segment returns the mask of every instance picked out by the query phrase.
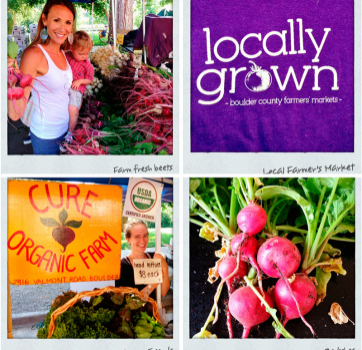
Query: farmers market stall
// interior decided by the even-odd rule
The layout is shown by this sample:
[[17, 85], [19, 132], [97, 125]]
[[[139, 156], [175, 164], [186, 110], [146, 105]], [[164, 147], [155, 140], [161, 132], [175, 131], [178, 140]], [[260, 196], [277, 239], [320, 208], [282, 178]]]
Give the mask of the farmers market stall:
[[[263, 308], [266, 313], [266, 318], [250, 329], [249, 338], [274, 338], [276, 334], [276, 322], [283, 319], [281, 312], [288, 309], [280, 309], [280, 296], [275, 286], [277, 280], [267, 276], [262, 267], [262, 256], [268, 243], [273, 241], [275, 246], [281, 238], [297, 246], [300, 256], [304, 257], [306, 245], [312, 246], [318, 239], [317, 235], [309, 242], [304, 243], [302, 237], [311, 239], [313, 237], [308, 229], [303, 212], [312, 202], [313, 214], [309, 211], [310, 226], [325, 232], [319, 238], [326, 241], [324, 251], [316, 268], [306, 267], [307, 258], [303, 258], [303, 262], [288, 280], [295, 295], [302, 308], [305, 319], [315, 332], [315, 337], [298, 315], [277, 328], [285, 338], [355, 338], [356, 304], [356, 282], [354, 218], [354, 179], [257, 179], [236, 178], [232, 179], [192, 179], [190, 183], [190, 312], [190, 338], [244, 338], [246, 319], [242, 324], [237, 321], [234, 305], [229, 306], [239, 293], [254, 285], [254, 289], [248, 299], [248, 306], [253, 303], [253, 295], [260, 291], [258, 277], [254, 266], [258, 265], [262, 270], [262, 285], [266, 301], [270, 296], [274, 303], [273, 317]], [[296, 289], [294, 281], [304, 277], [315, 283], [314, 292], [304, 294]], [[255, 237], [251, 226], [246, 226], [260, 219], [260, 213], [266, 212], [265, 220]], [[228, 261], [240, 257], [239, 265], [234, 264], [224, 278], [225, 265]], [[253, 240], [258, 243], [253, 261], [247, 250]], [[304, 310], [306, 300], [314, 300], [310, 310]], [[238, 243], [244, 232], [248, 232], [246, 240]], [[238, 273], [242, 266], [248, 269], [242, 274]], [[231, 273], [234, 269], [238, 271], [235, 280]], [[215, 307], [214, 298], [218, 298], [218, 311]], [[332, 311], [332, 306], [338, 305], [338, 312]], [[213, 322], [213, 317], [218, 314], [217, 322]], [[241, 311], [243, 303], [240, 298], [239, 307]], [[286, 256], [291, 250], [282, 250]], [[257, 297], [257, 305], [263, 305]], [[291, 295], [287, 291], [283, 297]], [[222, 277], [226, 285], [222, 286]], [[330, 233], [330, 239], [325, 240]], [[311, 247], [310, 254], [314, 253]]]
[[[102, 281], [118, 279], [122, 274], [120, 267], [122, 220], [122, 202], [127, 198], [126, 192], [137, 194], [131, 197], [139, 203], [146, 203], [151, 200], [152, 205], [156, 210], [154, 215], [142, 204], [141, 209], [147, 215], [147, 219], [152, 221], [152, 214], [156, 222], [156, 252], [160, 252], [160, 220], [156, 220], [160, 214], [161, 201], [173, 202], [172, 181], [165, 179], [139, 179], [135, 180], [122, 178], [112, 179], [89, 179], [69, 178], [67, 179], [35, 180], [9, 180], [8, 185], [8, 256], [9, 282], [25, 288], [30, 285], [62, 283], [83, 284], [87, 281]], [[101, 289], [85, 291], [78, 294], [72, 291], [64, 292], [54, 300], [45, 320], [45, 324], [38, 332], [38, 338], [145, 338], [165, 338], [164, 327], [165, 316], [160, 298], [156, 301], [134, 288], [108, 286]], [[8, 338], [12, 337], [10, 294], [8, 294]], [[159, 196], [151, 190], [152, 186], [160, 186]], [[84, 315], [85, 324], [78, 324], [80, 314]], [[92, 319], [96, 319], [100, 322], [94, 325]], [[70, 329], [65, 328], [70, 324], [74, 324]], [[139, 217], [146, 215], [141, 212]]]

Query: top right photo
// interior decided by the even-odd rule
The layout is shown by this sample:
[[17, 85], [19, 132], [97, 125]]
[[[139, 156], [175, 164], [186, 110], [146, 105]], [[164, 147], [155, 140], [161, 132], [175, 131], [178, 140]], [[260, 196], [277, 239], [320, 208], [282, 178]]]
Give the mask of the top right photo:
[[222, 152], [292, 152], [355, 153], [355, 82], [355, 37], [354, 1], [280, 0], [275, 1], [221, 2], [214, 0], [191, 0], [191, 98], [190, 103], [191, 125], [191, 153]]

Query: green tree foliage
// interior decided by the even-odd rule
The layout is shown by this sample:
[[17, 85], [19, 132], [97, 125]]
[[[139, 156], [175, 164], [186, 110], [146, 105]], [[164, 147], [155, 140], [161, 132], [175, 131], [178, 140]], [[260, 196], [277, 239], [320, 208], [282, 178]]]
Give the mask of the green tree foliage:
[[[146, 15], [151, 13], [154, 14], [158, 14], [161, 10], [163, 8], [167, 6], [168, 9], [172, 9], [173, 0], [151, 0], [153, 1], [146, 0], [145, 5], [145, 11]], [[134, 18], [133, 20], [134, 24], [134, 28], [136, 29], [140, 27], [142, 20], [142, 1], [140, 0], [134, 0]]]
[[[172, 228], [173, 226], [173, 203], [162, 203], [161, 206], [161, 211], [162, 209], [161, 216], [161, 227], [164, 228]], [[155, 228], [155, 223], [149, 222], [147, 222], [147, 226], [150, 228]]]
[[[14, 18], [14, 24], [23, 25], [28, 28], [30, 23], [38, 23], [41, 12], [47, 0], [8, 0], [8, 9]], [[94, 13], [93, 24], [107, 24], [109, 12], [109, 0], [98, 0], [94, 2]], [[79, 25], [91, 23], [91, 4], [87, 3], [73, 3], [78, 13], [77, 24]], [[145, 7], [146, 15], [150, 13], [156, 14], [160, 12], [160, 10], [166, 6], [170, 9], [172, 9], [173, 0], [146, 0]], [[142, 21], [142, 0], [134, 0], [134, 29], [139, 28]]]

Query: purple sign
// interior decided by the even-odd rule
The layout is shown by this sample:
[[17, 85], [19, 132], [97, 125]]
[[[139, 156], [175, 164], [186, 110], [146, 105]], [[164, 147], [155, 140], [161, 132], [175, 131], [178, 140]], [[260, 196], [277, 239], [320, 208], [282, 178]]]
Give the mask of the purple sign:
[[191, 0], [191, 152], [354, 152], [354, 0], [333, 1], [329, 0], [306, 0], [242, 1]]

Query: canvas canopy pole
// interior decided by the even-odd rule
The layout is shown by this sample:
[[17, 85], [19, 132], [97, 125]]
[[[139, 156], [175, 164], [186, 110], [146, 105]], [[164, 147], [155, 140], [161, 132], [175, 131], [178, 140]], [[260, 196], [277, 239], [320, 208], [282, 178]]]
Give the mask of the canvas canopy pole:
[[113, 46], [116, 47], [116, 42], [117, 38], [116, 33], [116, 0], [111, 0], [112, 2], [112, 14], [113, 32]]
[[[155, 235], [155, 251], [156, 255], [161, 253], [161, 201], [160, 201], [158, 213], [155, 225], [156, 230]], [[159, 284], [156, 288], [156, 299], [158, 308], [160, 313], [161, 313], [162, 308], [161, 301], [161, 285]]]
[[144, 61], [145, 65], [147, 63], [146, 60], [146, 51], [144, 43], [145, 37], [146, 26], [145, 17], [145, 0], [142, 0], [142, 9], [143, 25], [143, 47], [144, 57]]
[[92, 2], [92, 19], [91, 17], [92, 23], [92, 27], [91, 31], [92, 41], [93, 39], [93, 22], [94, 8], [94, 2]]

